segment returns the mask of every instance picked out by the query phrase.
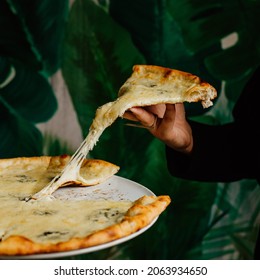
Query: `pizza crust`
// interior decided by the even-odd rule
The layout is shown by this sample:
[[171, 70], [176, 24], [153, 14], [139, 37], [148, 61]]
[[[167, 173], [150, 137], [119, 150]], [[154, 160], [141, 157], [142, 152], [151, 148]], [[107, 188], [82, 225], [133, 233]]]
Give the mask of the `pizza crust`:
[[[122, 117], [125, 111], [135, 106], [145, 106], [163, 103], [173, 104], [187, 102], [201, 102], [204, 108], [211, 106], [213, 100], [217, 95], [215, 88], [195, 75], [177, 70], [151, 65], [136, 65], [133, 69], [133, 73], [122, 86], [119, 91], [119, 97], [114, 101], [108, 103], [97, 109], [95, 118], [90, 128], [90, 132], [77, 152], [80, 155], [86, 156], [94, 146], [104, 130], [114, 122], [118, 117]], [[22, 184], [26, 184], [27, 188], [25, 193], [32, 195], [36, 193], [36, 199], [41, 198], [49, 195], [59, 187], [71, 184], [87, 186], [98, 184], [106, 180], [118, 171], [120, 167], [104, 161], [85, 159], [82, 165], [76, 156], [72, 162], [68, 156], [57, 157], [23, 158], [0, 160], [0, 181], [5, 172], [12, 171], [8, 179], [7, 188], [0, 188], [2, 199], [8, 192], [8, 185], [14, 183], [17, 179], [21, 184], [12, 189], [12, 197], [20, 193]], [[130, 235], [151, 223], [155, 218], [163, 212], [170, 202], [169, 196], [144, 196], [133, 203], [120, 220], [111, 225], [104, 227], [84, 236], [78, 236], [56, 242], [38, 242], [20, 234], [7, 235], [0, 243], [0, 254], [7, 255], [24, 255], [42, 253], [58, 252], [85, 248], [102, 244]], [[53, 177], [55, 184], [42, 189]], [[0, 228], [0, 232], [5, 234], [4, 229]], [[26, 176], [20, 173], [22, 171], [26, 171]], [[61, 184], [57, 181], [62, 177]], [[42, 174], [37, 178], [37, 172]]]
[[212, 100], [217, 97], [217, 92], [215, 88], [197, 76], [190, 73], [163, 67], [151, 65], [135, 65], [133, 68], [133, 73], [124, 83], [119, 90], [117, 99], [111, 102], [105, 104], [97, 109], [96, 112], [95, 117], [91, 125], [86, 141], [88, 147], [87, 151], [89, 151], [93, 148], [104, 129], [111, 125], [118, 117], [122, 117], [126, 111], [133, 107], [140, 106], [147, 106], [159, 104], [172, 104], [188, 102], [201, 102], [203, 107], [206, 108], [213, 105]]
[[[120, 167], [116, 165], [106, 161], [98, 159], [85, 159], [82, 164], [79, 171], [79, 175], [79, 179], [75, 180], [71, 180], [67, 182], [60, 186], [61, 187], [74, 184], [78, 186], [91, 186], [99, 184], [105, 181], [113, 175], [119, 171]], [[60, 159], [60, 157], [54, 157], [56, 158], [51, 158], [50, 163], [48, 168], [49, 170], [57, 168], [57, 160], [58, 162], [58, 167], [56, 175], [60, 173], [65, 167], [69, 161], [70, 157], [66, 157], [66, 161]], [[79, 180], [81, 178], [83, 179]]]
[[71, 162], [69, 162], [60, 175], [59, 175], [48, 185], [40, 192], [34, 195], [32, 199], [42, 199], [47, 195], [51, 195], [54, 191], [62, 185], [66, 185], [72, 181], [81, 182], [85, 184], [84, 179], [79, 173], [82, 158], [86, 158], [90, 150], [92, 150], [105, 129], [111, 125], [118, 117], [122, 117], [125, 112], [129, 109], [136, 106], [145, 106], [166, 103], [172, 104], [186, 102], [196, 102], [200, 101], [205, 109], [213, 104], [211, 100], [217, 96], [215, 88], [203, 81], [198, 77], [189, 73], [158, 66], [148, 65], [137, 65], [133, 67], [133, 72], [129, 79], [123, 84], [118, 93], [119, 97], [112, 102], [105, 104], [97, 109], [95, 116], [91, 125], [87, 136], [73, 156]]
[[133, 102], [127, 107], [153, 105], [161, 103], [169, 103], [171, 104], [187, 102], [197, 102], [201, 101], [203, 107], [206, 108], [213, 105], [212, 100], [217, 97], [217, 92], [215, 88], [197, 76], [187, 72], [153, 65], [135, 65], [133, 68], [133, 73], [122, 86], [119, 91], [119, 96], [129, 96]]
[[[26, 202], [24, 198], [40, 190], [58, 174], [66, 165], [70, 158], [69, 156], [50, 157], [44, 156], [43, 157], [0, 159], [0, 217], [0, 255], [5, 256], [26, 255], [59, 252], [81, 249], [106, 243], [129, 235], [150, 224], [166, 208], [170, 201], [169, 196], [145, 196], [134, 202], [130, 201], [94, 200], [61, 200], [57, 199], [51, 200], [31, 200]], [[103, 169], [115, 170], [113, 164], [101, 160], [89, 159], [83, 163], [82, 172], [85, 177], [91, 171], [102, 176], [92, 176], [104, 180]], [[77, 182], [74, 187], [79, 186]]]
[[[27, 183], [27, 190], [30, 194], [34, 194], [42, 190], [55, 176], [59, 175], [68, 163], [71, 157], [68, 155], [59, 156], [23, 157], [14, 158], [0, 159], [0, 182], [4, 175], [7, 181], [7, 178], [10, 185], [18, 181]], [[119, 166], [103, 160], [97, 159], [85, 159], [80, 169], [80, 177], [84, 179], [84, 181], [74, 180], [69, 180], [64, 184], [58, 186], [63, 187], [68, 185], [85, 186], [91, 186], [99, 184], [105, 181], [119, 171]], [[33, 178], [37, 175], [37, 183]], [[18, 187], [16, 191], [20, 192], [21, 191]]]
[[148, 225], [159, 215], [164, 211], [171, 201], [169, 196], [144, 196], [134, 202], [133, 206], [128, 210], [123, 218], [120, 222], [81, 238], [77, 237], [64, 242], [60, 242], [56, 244], [45, 244], [34, 242], [23, 236], [10, 236], [5, 240], [0, 242], [0, 255], [26, 255], [43, 253], [60, 252], [85, 248], [102, 244], [127, 236], [143, 228]]

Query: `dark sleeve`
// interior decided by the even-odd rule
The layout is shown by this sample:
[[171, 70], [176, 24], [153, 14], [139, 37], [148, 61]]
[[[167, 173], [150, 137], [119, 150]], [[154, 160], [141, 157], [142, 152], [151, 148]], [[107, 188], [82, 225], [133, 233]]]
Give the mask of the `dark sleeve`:
[[185, 155], [166, 147], [166, 153], [169, 172], [174, 176], [186, 179], [202, 181], [221, 181], [226, 182], [239, 180], [245, 178], [255, 179], [259, 177], [260, 170], [259, 157], [260, 133], [259, 101], [260, 93], [257, 85], [260, 72], [259, 68], [252, 77], [245, 88], [234, 110], [234, 122], [229, 124], [218, 126], [213, 126], [194, 122], [190, 122], [192, 128], [194, 140], [194, 148], [191, 155]]
[[258, 144], [256, 140], [257, 138], [252, 135], [250, 130], [246, 127], [237, 126], [235, 123], [221, 126], [212, 126], [196, 123], [191, 123], [194, 137], [194, 149], [191, 155], [185, 155], [167, 147], [166, 150], [168, 168], [172, 175], [186, 179], [202, 181], [221, 181], [225, 182], [238, 180], [244, 178], [256, 178], [258, 162], [257, 164], [258, 157], [256, 152], [254, 153], [255, 148]]

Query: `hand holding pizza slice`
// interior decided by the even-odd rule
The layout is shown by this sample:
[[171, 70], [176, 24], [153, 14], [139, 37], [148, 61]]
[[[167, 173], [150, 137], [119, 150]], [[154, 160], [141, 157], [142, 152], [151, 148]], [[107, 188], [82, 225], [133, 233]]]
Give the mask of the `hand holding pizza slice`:
[[[33, 195], [33, 199], [40, 199], [51, 194], [62, 185], [66, 184], [66, 180], [73, 181], [81, 181], [82, 179], [79, 172], [81, 164], [88, 154], [94, 147], [104, 130], [108, 127], [119, 117], [123, 117], [126, 111], [133, 107], [139, 106], [147, 106], [165, 103], [166, 104], [173, 104], [187, 102], [196, 102], [200, 101], [205, 108], [212, 105], [212, 101], [217, 95], [214, 87], [192, 74], [180, 71], [162, 67], [149, 65], [136, 65], [133, 69], [133, 73], [122, 86], [119, 91], [119, 97], [112, 102], [107, 103], [97, 109], [95, 117], [90, 127], [89, 133], [61, 174], [57, 177], [39, 193]], [[176, 105], [177, 108], [168, 106], [168, 110], [165, 111], [164, 120], [155, 119], [151, 125], [152, 133], [169, 145], [174, 145], [176, 149], [183, 150], [188, 153], [192, 148], [192, 144], [188, 125], [183, 118], [184, 112], [180, 105]], [[174, 128], [168, 129], [169, 118], [174, 118]], [[182, 114], [174, 114], [178, 110]]]
[[136, 101], [136, 105], [125, 112], [123, 117], [132, 121], [138, 122], [142, 125], [129, 124], [129, 125], [147, 128], [156, 137], [172, 148], [181, 152], [188, 153], [192, 150], [193, 144], [192, 131], [186, 119], [183, 102], [194, 102], [201, 101], [204, 108], [208, 107], [212, 105], [212, 101], [217, 95], [216, 91], [213, 87], [196, 76], [182, 71], [156, 66], [150, 66], [140, 65], [134, 67], [134, 71], [132, 75], [121, 88], [119, 93], [129, 95], [134, 91], [146, 96], [153, 96], [149, 102], [140, 102]]
[[[180, 133], [184, 118], [184, 111], [180, 104], [176, 103], [201, 101], [204, 108], [212, 105], [211, 100], [216, 97], [215, 89], [195, 76], [187, 73], [156, 66], [140, 65], [134, 67], [133, 75], [124, 83], [119, 92], [119, 96], [114, 102], [110, 102], [98, 108], [88, 135], [73, 157], [43, 157], [6, 159], [0, 160], [0, 255], [23, 255], [43, 253], [60, 252], [79, 249], [106, 243], [132, 234], [152, 223], [154, 219], [164, 211], [171, 201], [170, 197], [166, 195], [158, 196], [144, 196], [134, 201], [113, 201], [109, 200], [95, 201], [79, 201], [41, 200], [41, 198], [51, 195], [58, 188], [69, 183], [79, 184], [84, 186], [97, 184], [104, 181], [118, 171], [118, 166], [99, 160], [87, 160], [86, 155], [94, 146], [104, 130], [118, 118], [123, 116], [127, 110], [131, 109], [137, 119], [150, 126], [151, 133], [163, 133], [164, 129], [159, 129], [167, 123], [167, 118], [171, 121], [179, 122], [179, 132], [175, 130], [175, 134]], [[169, 105], [160, 105], [156, 107], [150, 107], [150, 113], [156, 108], [159, 118], [163, 117], [166, 121], [157, 119], [149, 124], [147, 119], [155, 114], [142, 116], [142, 111], [135, 106], [150, 106], [158, 104], [176, 104], [176, 108]], [[23, 200], [27, 197], [37, 198], [27, 201]], [[180, 114], [175, 114], [174, 110], [179, 110]], [[166, 136], [161, 134], [162, 139]]]

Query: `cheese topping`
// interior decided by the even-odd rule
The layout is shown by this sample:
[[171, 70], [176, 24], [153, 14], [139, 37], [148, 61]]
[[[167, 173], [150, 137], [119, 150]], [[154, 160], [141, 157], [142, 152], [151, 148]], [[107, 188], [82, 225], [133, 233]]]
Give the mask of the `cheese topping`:
[[27, 164], [22, 164], [23, 160], [20, 160], [21, 164], [17, 164], [0, 166], [0, 240], [4, 240], [11, 236], [23, 236], [35, 242], [42, 243], [56, 243], [69, 240], [73, 237], [84, 237], [99, 230], [119, 222], [134, 202], [128, 201], [117, 201], [101, 200], [97, 201], [79, 200], [31, 200], [27, 202], [23, 199], [41, 189], [60, 171], [59, 167], [48, 169], [48, 161], [33, 161]]
[[168, 69], [163, 67], [139, 65], [134, 67], [134, 71], [132, 75], [123, 85], [119, 91], [119, 96], [115, 101], [107, 103], [97, 109], [95, 117], [90, 127], [88, 135], [61, 174], [57, 176], [54, 180], [41, 191], [33, 196], [34, 199], [40, 199], [50, 195], [62, 185], [68, 181], [80, 181], [84, 183], [84, 179], [80, 174], [79, 170], [83, 160], [94, 147], [104, 130], [112, 124], [118, 117], [122, 117], [125, 111], [135, 106], [145, 106], [162, 103], [173, 103], [201, 101], [204, 108], [212, 105], [211, 99], [216, 98], [216, 90], [208, 84], [201, 81], [200, 78], [191, 74], [175, 70]]
[[31, 200], [30, 202], [21, 201], [16, 197], [9, 196], [7, 197], [0, 197], [0, 214], [2, 218], [0, 220], [0, 239], [4, 240], [11, 236], [23, 236], [37, 243], [56, 243], [70, 240], [75, 237], [85, 237], [92, 233], [105, 228], [114, 224], [120, 222], [127, 210], [132, 206], [132, 202], [128, 201], [89, 201], [85, 200], [77, 201], [63, 201], [59, 200], [51, 201], [42, 200], [36, 201]]

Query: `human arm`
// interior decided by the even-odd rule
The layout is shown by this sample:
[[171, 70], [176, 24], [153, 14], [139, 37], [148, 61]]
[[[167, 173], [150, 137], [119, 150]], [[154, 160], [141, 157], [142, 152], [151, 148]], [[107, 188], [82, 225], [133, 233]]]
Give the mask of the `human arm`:
[[229, 182], [247, 178], [255, 179], [259, 177], [259, 134], [252, 125], [240, 124], [235, 122], [223, 125], [210, 125], [194, 122], [189, 122], [193, 132], [193, 149], [191, 153], [186, 155], [166, 146], [166, 153], [168, 168], [169, 172], [174, 176], [190, 180], [214, 182]]
[[166, 153], [169, 172], [174, 176], [192, 180], [205, 181], [233, 181], [245, 178], [256, 178], [258, 173], [259, 163], [259, 134], [256, 126], [257, 120], [248, 122], [245, 120], [228, 124], [215, 126], [197, 123], [186, 120], [183, 104], [177, 104], [175, 105], [158, 105], [147, 108], [132, 108], [131, 113], [127, 113], [126, 117], [131, 120], [138, 121], [143, 125], [147, 127], [151, 126], [155, 119], [155, 115], [158, 116], [155, 126], [149, 130], [152, 134], [166, 144]]
[[247, 83], [240, 96], [234, 108], [233, 113], [234, 121], [227, 124], [214, 126], [195, 122], [188, 121], [192, 130], [193, 140], [193, 148], [191, 153], [187, 156], [167, 147], [166, 152], [168, 168], [172, 175], [188, 179], [202, 181], [222, 181], [229, 182], [247, 178], [260, 180], [260, 145], [260, 132], [259, 125], [260, 121], [259, 106], [260, 97], [259, 92], [259, 85], [260, 67], [258, 67]]
[[214, 126], [188, 121], [186, 118], [183, 104], [168, 105], [162, 104], [141, 108], [131, 108], [130, 111], [125, 113], [124, 117], [140, 122], [144, 126], [148, 127], [154, 124], [149, 130], [152, 134], [166, 144], [166, 153], [169, 171], [175, 176], [193, 180], [206, 181], [232, 181], [244, 178], [255, 178], [259, 179], [260, 161], [260, 132], [259, 125], [260, 121], [259, 106], [260, 97], [259, 90], [259, 85], [260, 67], [258, 67], [246, 85], [233, 111], [234, 118], [234, 122], [223, 125]]

